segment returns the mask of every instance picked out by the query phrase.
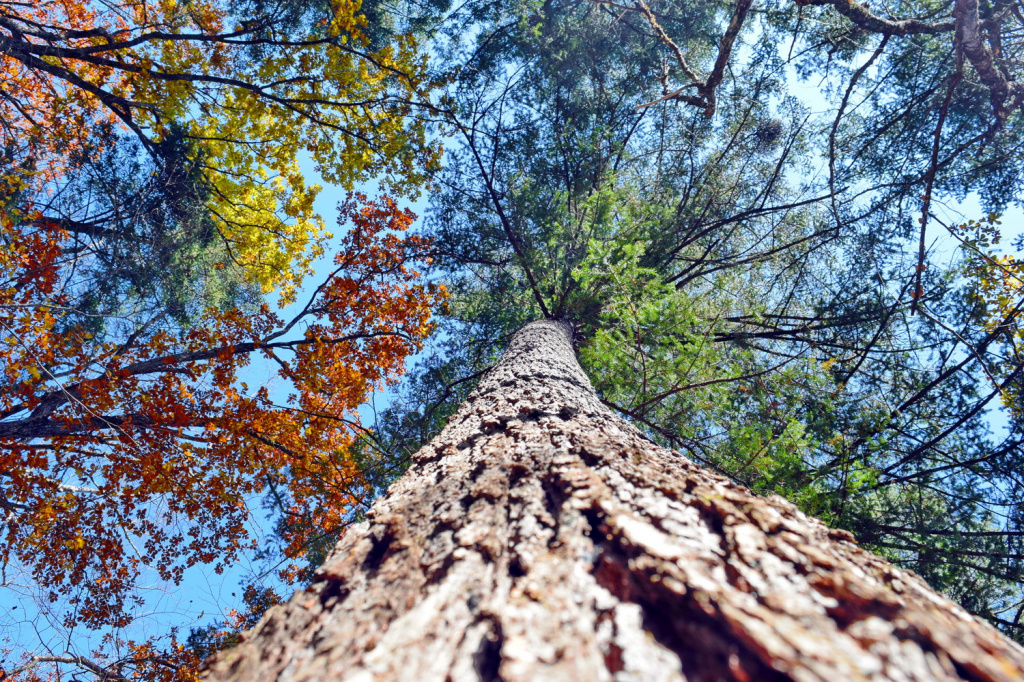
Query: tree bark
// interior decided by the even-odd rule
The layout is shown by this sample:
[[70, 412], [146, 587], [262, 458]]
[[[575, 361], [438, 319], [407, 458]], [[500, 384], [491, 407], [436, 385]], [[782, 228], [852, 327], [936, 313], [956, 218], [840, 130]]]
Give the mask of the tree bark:
[[319, 572], [317, 582], [268, 614], [238, 645], [208, 662], [208, 680], [424, 680], [451, 681], [731, 680], [759, 682], [777, 680], [1021, 680], [1024, 669], [1024, 649], [929, 588], [920, 578], [858, 547], [848, 532], [829, 529], [779, 497], [763, 498], [646, 439], [639, 431], [601, 405], [576, 361], [568, 324], [545, 320], [527, 325], [438, 437], [415, 455], [412, 467], [345, 536]]

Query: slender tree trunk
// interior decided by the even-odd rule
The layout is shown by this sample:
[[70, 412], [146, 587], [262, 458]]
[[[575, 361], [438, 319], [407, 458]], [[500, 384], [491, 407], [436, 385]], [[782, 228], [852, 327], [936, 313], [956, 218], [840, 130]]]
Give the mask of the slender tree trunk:
[[415, 455], [412, 467], [373, 508], [367, 521], [352, 528], [324, 565], [315, 584], [270, 612], [239, 646], [220, 654], [207, 665], [209, 680], [438, 680], [553, 680], [732, 680], [758, 682], [777, 680], [1020, 680], [1024, 675], [1024, 649], [931, 590], [919, 577], [859, 548], [848, 533], [829, 529], [779, 497], [762, 498], [652, 442], [601, 405], [574, 357], [569, 325], [545, 320], [527, 326], [438, 437]]

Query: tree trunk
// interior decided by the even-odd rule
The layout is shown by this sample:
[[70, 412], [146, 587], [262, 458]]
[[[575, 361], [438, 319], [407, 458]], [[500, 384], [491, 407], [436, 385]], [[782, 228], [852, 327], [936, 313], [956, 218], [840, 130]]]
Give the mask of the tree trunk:
[[601, 405], [574, 357], [569, 325], [545, 320], [527, 325], [438, 437], [415, 455], [412, 467], [345, 536], [319, 572], [317, 582], [268, 614], [238, 647], [221, 653], [208, 664], [207, 679], [252, 682], [267, 680], [516, 680], [739, 680], [1021, 680], [1024, 649], [930, 589], [919, 577], [859, 548], [847, 532], [828, 528], [779, 497], [762, 498], [654, 443]]

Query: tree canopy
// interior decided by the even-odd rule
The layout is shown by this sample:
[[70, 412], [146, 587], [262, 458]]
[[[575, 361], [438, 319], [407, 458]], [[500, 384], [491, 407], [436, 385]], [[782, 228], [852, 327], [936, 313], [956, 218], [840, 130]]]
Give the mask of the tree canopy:
[[404, 116], [428, 90], [423, 58], [410, 38], [395, 34], [374, 45], [358, 3], [158, 2], [134, 1], [97, 4], [77, 2], [3, 3], [0, 18], [0, 51], [5, 81], [0, 114], [7, 194], [18, 196], [41, 213], [32, 220], [42, 226], [54, 224], [77, 234], [95, 234], [99, 230], [132, 232], [113, 215], [78, 205], [63, 187], [83, 164], [105, 162], [124, 138], [133, 139], [169, 176], [163, 182], [203, 203], [204, 215], [248, 278], [264, 290], [298, 281], [321, 250], [322, 223], [311, 205], [320, 188], [307, 184], [298, 164], [308, 154], [326, 181], [351, 189], [356, 180], [380, 175], [394, 192], [414, 188], [437, 153], [421, 127]]
[[[32, 595], [57, 629], [95, 628], [110, 635], [102, 651], [47, 652], [23, 662], [14, 655], [0, 667], [31, 679], [50, 663], [93, 674], [191, 679], [199, 659], [172, 636], [170, 647], [120, 636], [146, 601], [143, 570], [172, 585], [197, 563], [218, 572], [257, 548], [247, 532], [261, 495], [271, 494], [295, 520], [286, 540], [288, 557], [301, 557], [314, 537], [345, 522], [367, 493], [351, 451], [362, 430], [356, 408], [395, 379], [432, 329], [431, 312], [445, 300], [445, 289], [422, 279], [430, 240], [404, 234], [415, 216], [400, 204], [416, 194], [439, 154], [422, 121], [408, 115], [433, 88], [415, 39], [393, 26], [372, 26], [357, 3], [290, 4], [213, 2], [0, 3], [0, 55], [5, 78], [0, 95], [0, 240], [0, 496], [2, 585]], [[312, 203], [320, 188], [305, 179], [302, 163], [342, 190], [376, 179], [382, 193], [372, 198], [355, 191], [338, 204], [339, 237], [330, 237]]]
[[[438, 29], [445, 59], [460, 65], [449, 109], [453, 134], [427, 224], [439, 259], [452, 281], [452, 314], [442, 323], [453, 341], [422, 365], [392, 412], [390, 447], [411, 452], [458, 403], [512, 332], [535, 317], [567, 318], [581, 330], [580, 357], [604, 401], [658, 440], [762, 493], [779, 493], [864, 542], [1017, 636], [1021, 635], [1021, 450], [1018, 262], [999, 249], [999, 214], [1020, 201], [1021, 100], [1015, 81], [1021, 19], [1017, 5], [900, 3], [880, 15], [853, 3], [573, 3], [551, 2], [466, 5]], [[965, 199], [978, 200], [978, 214], [962, 216], [955, 206]]]

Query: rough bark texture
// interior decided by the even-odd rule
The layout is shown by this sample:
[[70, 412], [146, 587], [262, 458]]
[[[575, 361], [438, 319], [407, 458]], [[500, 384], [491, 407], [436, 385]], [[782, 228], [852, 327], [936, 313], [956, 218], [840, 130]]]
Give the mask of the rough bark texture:
[[1021, 680], [1024, 650], [931, 589], [919, 578], [859, 548], [845, 531], [832, 531], [779, 497], [763, 498], [653, 443], [601, 405], [575, 359], [568, 327], [548, 320], [527, 326], [441, 434], [417, 454], [413, 466], [375, 505], [367, 521], [351, 529], [322, 568], [318, 582], [268, 614], [237, 648], [224, 652], [208, 664], [209, 680], [475, 680], [740, 680]]

